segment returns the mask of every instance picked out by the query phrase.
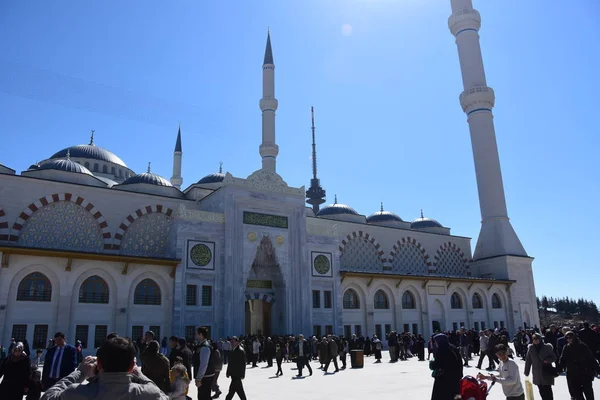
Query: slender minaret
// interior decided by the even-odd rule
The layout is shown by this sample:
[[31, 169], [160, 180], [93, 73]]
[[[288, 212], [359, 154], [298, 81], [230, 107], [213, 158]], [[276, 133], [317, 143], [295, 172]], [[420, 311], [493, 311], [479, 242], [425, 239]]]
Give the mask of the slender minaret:
[[173, 160], [173, 175], [170, 181], [172, 185], [178, 189], [180, 189], [183, 182], [183, 179], [181, 175], [182, 167], [182, 155], [181, 134], [181, 130], [179, 125]]
[[482, 226], [474, 253], [474, 260], [503, 255], [527, 256], [527, 255], [509, 220], [507, 210], [495, 133], [492, 112], [495, 100], [494, 91], [487, 86], [478, 34], [481, 22], [480, 14], [472, 6], [472, 0], [451, 0], [452, 12], [448, 22], [450, 30], [455, 37], [459, 55], [464, 90], [460, 95], [460, 103], [467, 116], [470, 131], [482, 220]]
[[266, 47], [263, 65], [263, 96], [259, 103], [260, 108], [262, 112], [262, 142], [259, 148], [259, 152], [262, 158], [262, 168], [276, 173], [276, 159], [279, 149], [275, 141], [275, 112], [278, 106], [278, 102], [275, 97], [274, 80], [274, 65], [270, 37], [270, 30], [268, 33]]
[[325, 198], [326, 194], [325, 190], [320, 186], [320, 181], [317, 176], [317, 162], [316, 147], [315, 134], [314, 113], [314, 109], [311, 105], [311, 120], [312, 124], [311, 128], [312, 132], [312, 165], [313, 175], [310, 186], [306, 193], [307, 203], [312, 205], [314, 213], [317, 214], [319, 211], [319, 206], [325, 202]]

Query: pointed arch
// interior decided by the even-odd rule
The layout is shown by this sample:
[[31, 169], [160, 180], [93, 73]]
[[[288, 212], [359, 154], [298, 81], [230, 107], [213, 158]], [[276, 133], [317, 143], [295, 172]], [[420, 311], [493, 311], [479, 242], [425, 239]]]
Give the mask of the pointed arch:
[[491, 297], [491, 301], [492, 309], [500, 309], [504, 308], [503, 306], [503, 302], [500, 296], [497, 292], [494, 292]]
[[464, 309], [464, 302], [463, 298], [459, 293], [458, 291], [453, 291], [450, 299], [451, 309], [455, 310]]
[[403, 272], [418, 275], [424, 275], [428, 273], [429, 269], [432, 265], [431, 261], [423, 245], [414, 238], [408, 236], [399, 240], [398, 240], [391, 251], [389, 260], [393, 272]]
[[92, 275], [83, 281], [79, 290], [79, 303], [104, 304], [109, 304], [110, 292], [108, 284], [103, 278], [98, 275]]
[[383, 309], [385, 310], [390, 309], [390, 300], [388, 295], [384, 290], [380, 289], [375, 292], [374, 297], [374, 309]]
[[8, 241], [9, 239], [9, 226], [8, 222], [6, 218], [5, 212], [3, 208], [0, 208], [0, 241]]
[[441, 275], [458, 276], [470, 276], [468, 260], [463, 251], [455, 244], [451, 242], [444, 242], [436, 252], [434, 259], [434, 273]]
[[104, 244], [104, 249], [107, 250], [111, 248], [111, 236], [107, 221], [100, 211], [91, 203], [79, 196], [69, 193], [59, 193], [43, 197], [32, 203], [23, 210], [13, 225], [11, 233], [9, 237], [9, 241], [14, 242], [18, 242], [21, 234], [26, 223], [33, 214], [39, 210], [51, 204], [61, 202], [70, 202], [75, 204], [84, 209], [92, 215], [101, 231]]
[[383, 270], [383, 266], [386, 260], [382, 257], [384, 253], [379, 243], [370, 234], [359, 231], [346, 236], [339, 248], [341, 253], [340, 256], [340, 262], [342, 269], [354, 271], [376, 271], [378, 272]]
[[402, 308], [404, 309], [408, 309], [413, 310], [417, 308], [417, 302], [415, 294], [411, 291], [411, 290], [407, 289], [403, 292], [402, 297]]
[[476, 291], [472, 294], [471, 299], [471, 303], [472, 309], [483, 309], [484, 307], [484, 302], [483, 298], [480, 293]]
[[162, 205], [151, 205], [138, 209], [126, 217], [120, 225], [116, 232], [114, 236], [114, 242], [112, 246], [112, 250], [120, 250], [122, 243], [124, 237], [129, 228], [136, 220], [145, 215], [149, 214], [158, 213], [166, 215], [167, 217], [171, 217], [174, 213], [172, 209], [169, 208]]
[[27, 275], [20, 280], [18, 287], [16, 301], [23, 301], [50, 302], [52, 301], [52, 284], [49, 278], [44, 273], [36, 271]]

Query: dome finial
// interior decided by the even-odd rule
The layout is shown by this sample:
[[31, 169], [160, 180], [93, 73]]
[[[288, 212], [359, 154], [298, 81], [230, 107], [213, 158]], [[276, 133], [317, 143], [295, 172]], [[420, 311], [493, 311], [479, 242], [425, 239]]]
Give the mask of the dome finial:
[[424, 218], [423, 209], [421, 209], [421, 219], [423, 219]]
[[219, 173], [222, 173], [222, 169], [223, 163], [221, 160], [219, 163]]
[[69, 160], [70, 160], [70, 149], [67, 150], [66, 159]]
[[150, 173], [151, 173], [151, 162], [148, 162], [148, 167], [147, 172]]
[[90, 142], [89, 145], [94, 146], [94, 136], [95, 130], [92, 129], [91, 132]]
[[336, 193], [334, 196], [334, 204], [338, 204], [337, 195]]
[[384, 210], [383, 202], [381, 202], [381, 212], [385, 211]]

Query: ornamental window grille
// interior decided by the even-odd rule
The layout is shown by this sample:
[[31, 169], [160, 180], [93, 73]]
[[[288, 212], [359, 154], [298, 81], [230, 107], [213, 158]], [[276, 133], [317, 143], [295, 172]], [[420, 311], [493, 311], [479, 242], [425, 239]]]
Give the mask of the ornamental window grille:
[[324, 308], [329, 309], [333, 308], [332, 307], [332, 291], [326, 291], [328, 290], [324, 291]]
[[47, 344], [48, 329], [48, 325], [34, 325], [33, 341], [32, 345], [32, 349], [42, 349], [46, 348]]
[[97, 325], [95, 326], [94, 335], [94, 347], [97, 348], [101, 347], [104, 342], [105, 342], [108, 332], [108, 326], [106, 325]]
[[105, 280], [100, 277], [96, 275], [86, 279], [82, 284], [80, 288], [79, 299], [79, 303], [107, 304], [109, 303], [109, 289], [107, 284]]
[[382, 271], [383, 267], [379, 253], [375, 245], [366, 239], [361, 237], [356, 237], [348, 242], [344, 248], [344, 250], [341, 254], [340, 260], [342, 268], [349, 271]]
[[454, 292], [451, 297], [451, 308], [454, 309], [463, 309], [462, 300], [460, 296], [457, 292]]
[[17, 295], [17, 301], [27, 301], [50, 302], [52, 295], [52, 286], [48, 278], [43, 274], [39, 272], [35, 272], [26, 276], [19, 284]]
[[75, 341], [80, 341], [82, 345], [82, 348], [87, 349], [88, 345], [89, 325], [76, 325], [75, 334]]
[[416, 303], [414, 295], [409, 291], [405, 291], [403, 294], [402, 299], [402, 308], [405, 309], [416, 309]]
[[202, 286], [202, 306], [207, 307], [213, 306], [212, 305], [212, 286], [207, 285], [203, 285], [205, 286]]
[[150, 279], [144, 279], [137, 285], [134, 294], [134, 304], [139, 305], [161, 305], [161, 293], [160, 289], [158, 285], [154, 280]]
[[502, 307], [502, 303], [498, 294], [496, 293], [495, 292], [492, 296], [492, 308], [495, 309], [501, 309]]
[[168, 246], [168, 240], [172, 227], [171, 218], [161, 213], [149, 213], [137, 218], [128, 228], [121, 242], [120, 249], [121, 254], [137, 256], [154, 257], [164, 257]]
[[186, 305], [189, 306], [196, 306], [197, 304], [197, 285], [187, 285], [186, 288]]
[[346, 309], [360, 309], [360, 305], [359, 298], [356, 292], [352, 289], [348, 289], [344, 294], [343, 299], [343, 308]]
[[474, 293], [472, 299], [472, 308], [475, 309], [481, 309], [483, 308], [483, 304], [481, 296], [477, 293]]
[[467, 275], [467, 266], [459, 248], [457, 247], [447, 246], [438, 252], [438, 260], [436, 264], [436, 274], [440, 275], [455, 276], [463, 276]]
[[374, 300], [374, 308], [377, 309], [389, 309], [389, 301], [387, 296], [383, 290], [379, 290], [375, 293]]
[[399, 245], [396, 253], [394, 254], [392, 262], [392, 271], [396, 273], [400, 273], [418, 275], [426, 275], [428, 272], [427, 261], [423, 252], [416, 244], [406, 242]]

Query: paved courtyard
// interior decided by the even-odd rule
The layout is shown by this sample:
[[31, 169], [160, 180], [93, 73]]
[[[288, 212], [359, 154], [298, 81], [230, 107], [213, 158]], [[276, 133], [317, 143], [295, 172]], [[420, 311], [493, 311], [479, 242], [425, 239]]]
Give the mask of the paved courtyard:
[[[284, 376], [278, 378], [274, 377], [277, 367], [265, 368], [266, 363], [259, 364], [259, 368], [248, 368], [243, 383], [249, 400], [257, 400], [270, 398], [275, 394], [279, 394], [284, 400], [327, 399], [361, 400], [370, 399], [396, 399], [400, 396], [406, 399], [425, 400], [430, 399], [433, 382], [427, 362], [420, 362], [413, 358], [408, 361], [389, 363], [389, 357], [385, 354], [381, 364], [374, 364], [374, 357], [365, 358], [365, 365], [363, 369], [346, 369], [338, 373], [325, 375], [319, 368], [319, 362], [312, 362], [313, 376], [309, 376], [304, 368], [304, 379], [294, 379], [297, 372], [293, 363], [283, 363]], [[555, 399], [569, 399], [565, 376], [560, 376], [554, 389]], [[490, 394], [488, 400], [505, 400], [500, 385], [495, 385]], [[223, 393], [219, 399], [224, 399], [229, 385], [229, 380], [224, 375], [218, 379]], [[478, 370], [473, 367], [465, 369], [465, 374], [476, 375]], [[193, 399], [197, 399], [196, 388], [192, 387], [189, 394]], [[594, 386], [596, 394], [600, 394], [600, 384], [596, 379]], [[524, 361], [517, 360], [522, 375], [524, 367]], [[541, 399], [536, 387], [534, 387], [535, 399]], [[476, 361], [470, 363], [476, 366]], [[330, 364], [330, 371], [334, 370]], [[350, 363], [348, 358], [348, 368]]]

